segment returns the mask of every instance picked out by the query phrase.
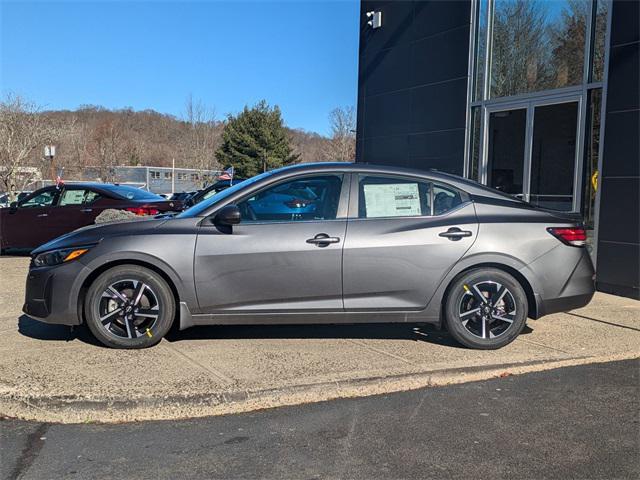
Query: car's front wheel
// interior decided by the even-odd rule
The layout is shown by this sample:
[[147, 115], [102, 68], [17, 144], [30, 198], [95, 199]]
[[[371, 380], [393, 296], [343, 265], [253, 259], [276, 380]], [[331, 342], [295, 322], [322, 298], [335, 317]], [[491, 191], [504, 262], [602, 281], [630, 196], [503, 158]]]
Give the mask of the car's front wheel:
[[121, 265], [110, 269], [98, 276], [88, 289], [84, 304], [85, 319], [90, 330], [99, 341], [108, 347], [132, 349], [149, 347], [159, 342], [170, 329], [175, 313], [175, 300], [171, 290], [166, 281], [157, 273], [149, 269], [135, 265]]
[[450, 334], [460, 343], [470, 348], [481, 349], [497, 349], [510, 343], [519, 335], [525, 325], [528, 314], [526, 293], [518, 281], [512, 276], [501, 270], [493, 268], [483, 268], [468, 271], [456, 279], [450, 287], [445, 307], [445, 320]]

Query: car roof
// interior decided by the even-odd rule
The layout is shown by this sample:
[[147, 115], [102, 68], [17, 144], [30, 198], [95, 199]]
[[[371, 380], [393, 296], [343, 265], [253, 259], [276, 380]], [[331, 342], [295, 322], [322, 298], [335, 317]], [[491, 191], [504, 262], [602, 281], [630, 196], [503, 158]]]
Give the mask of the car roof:
[[348, 162], [317, 162], [292, 165], [272, 171], [274, 175], [287, 175], [296, 171], [308, 171], [309, 173], [327, 171], [339, 171], [363, 173], [372, 173], [388, 175], [403, 175], [423, 178], [427, 180], [438, 181], [448, 184], [475, 196], [487, 197], [510, 201], [516, 203], [523, 203], [522, 201], [512, 196], [481, 184], [473, 180], [449, 173], [433, 169], [422, 170], [409, 168], [360, 162], [356, 163]]

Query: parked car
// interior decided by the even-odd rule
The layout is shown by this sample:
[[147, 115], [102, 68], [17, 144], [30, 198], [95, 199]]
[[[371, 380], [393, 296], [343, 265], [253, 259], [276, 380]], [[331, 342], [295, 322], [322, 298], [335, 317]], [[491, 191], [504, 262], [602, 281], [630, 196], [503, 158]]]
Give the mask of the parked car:
[[232, 180], [220, 180], [205, 188], [194, 193], [189, 197], [184, 200], [184, 204], [187, 208], [199, 203], [228, 188], [233, 185], [240, 183], [245, 180], [241, 178], [235, 178]]
[[189, 192], [177, 192], [169, 195], [168, 199], [175, 201], [183, 202], [190, 197], [196, 193], [195, 191], [191, 191]]
[[[594, 269], [585, 245], [585, 231], [572, 217], [535, 208], [519, 200], [458, 176], [363, 164], [327, 163], [299, 165], [265, 173], [230, 187], [174, 217], [85, 228], [41, 246], [32, 253], [23, 312], [43, 322], [76, 325], [85, 322], [98, 340], [109, 347], [140, 348], [157, 344], [176, 320], [181, 330], [194, 325], [217, 324], [423, 322], [445, 326], [456, 340], [469, 348], [496, 349], [515, 340], [528, 319], [585, 306], [594, 295]], [[283, 218], [279, 195], [313, 191], [313, 210]], [[263, 198], [274, 199], [260, 210], [253, 206]]]
[[141, 215], [154, 215], [165, 212], [182, 210], [181, 202], [168, 201], [157, 195], [134, 187], [114, 184], [86, 183], [78, 183], [66, 185], [46, 187], [33, 192], [9, 207], [0, 209], [0, 248], [2, 252], [15, 250], [20, 251], [28, 251], [63, 234], [94, 223], [96, 217], [106, 209], [126, 210]]

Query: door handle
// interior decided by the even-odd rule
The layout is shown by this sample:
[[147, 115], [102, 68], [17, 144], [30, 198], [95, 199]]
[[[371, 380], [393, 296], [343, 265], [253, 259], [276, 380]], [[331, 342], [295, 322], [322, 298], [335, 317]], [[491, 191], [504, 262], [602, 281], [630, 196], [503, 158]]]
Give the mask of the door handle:
[[84, 213], [88, 213], [92, 212], [93, 209], [91, 208], [85, 208], [80, 210], [82, 211], [80, 212]]
[[321, 233], [312, 238], [305, 241], [309, 244], [314, 244], [319, 247], [325, 247], [330, 244], [339, 243], [341, 238], [335, 237], [331, 237], [325, 233]]
[[445, 232], [439, 234], [440, 237], [448, 238], [450, 240], [455, 241], [459, 240], [464, 237], [470, 237], [473, 233], [470, 231], [464, 231], [459, 228], [455, 227], [451, 227]]
[[46, 213], [41, 213], [43, 214], [38, 214], [37, 217], [48, 217], [48, 214]]

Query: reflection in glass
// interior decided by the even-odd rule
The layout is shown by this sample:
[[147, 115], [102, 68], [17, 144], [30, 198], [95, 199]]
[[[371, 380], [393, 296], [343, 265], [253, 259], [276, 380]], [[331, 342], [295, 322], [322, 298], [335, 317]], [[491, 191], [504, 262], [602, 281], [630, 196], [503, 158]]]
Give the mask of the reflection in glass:
[[473, 100], [482, 100], [484, 96], [484, 85], [485, 63], [487, 43], [487, 30], [488, 0], [481, 0], [478, 2], [477, 21], [478, 27], [476, 39], [475, 66], [476, 66], [473, 93]]
[[583, 208], [583, 215], [585, 224], [588, 229], [594, 229], [595, 204], [596, 194], [596, 187], [598, 180], [598, 165], [600, 138], [601, 105], [602, 99], [602, 89], [592, 89], [589, 94], [585, 140], [586, 141], [585, 152]]
[[479, 181], [479, 169], [480, 147], [480, 141], [481, 113], [479, 107], [474, 107], [471, 112], [471, 148], [470, 159], [469, 178], [476, 181]]
[[577, 102], [536, 107], [534, 113], [534, 125], [531, 163], [530, 204], [556, 210], [569, 211], [573, 210], [573, 192], [576, 152], [576, 142], [578, 106]]
[[491, 80], [490, 97], [495, 98], [580, 84], [583, 78], [584, 53], [586, 26], [590, 4], [589, 0], [569, 0], [555, 1], [533, 0], [496, 0], [493, 13], [491, 65]]
[[523, 175], [525, 144], [526, 109], [492, 112], [489, 118], [488, 143], [488, 185], [503, 192], [520, 196], [523, 192]]
[[592, 81], [597, 82], [603, 80], [604, 72], [605, 50], [605, 41], [606, 35], [609, 4], [608, 0], [598, 0], [595, 15], [593, 41], [593, 62]]

